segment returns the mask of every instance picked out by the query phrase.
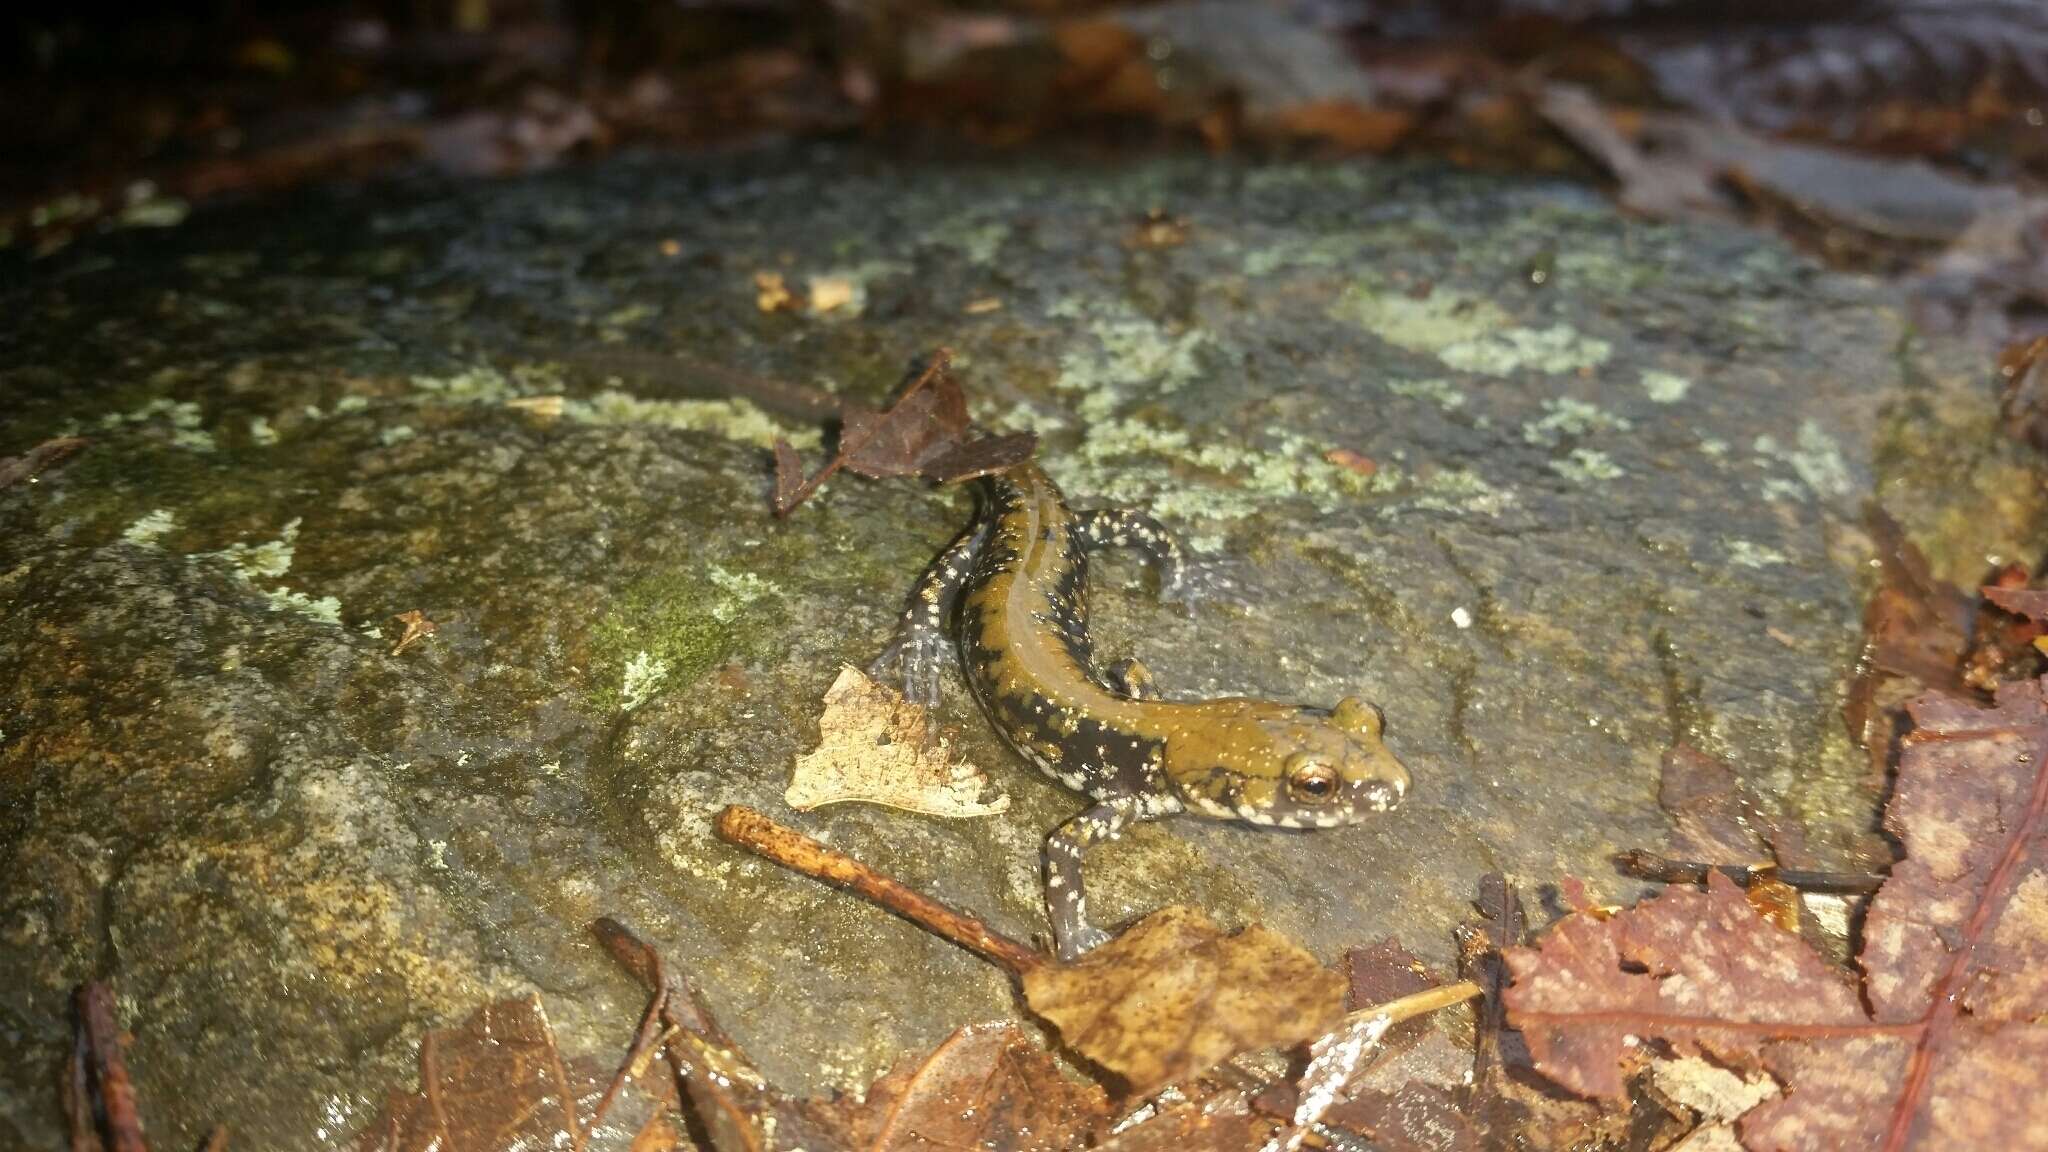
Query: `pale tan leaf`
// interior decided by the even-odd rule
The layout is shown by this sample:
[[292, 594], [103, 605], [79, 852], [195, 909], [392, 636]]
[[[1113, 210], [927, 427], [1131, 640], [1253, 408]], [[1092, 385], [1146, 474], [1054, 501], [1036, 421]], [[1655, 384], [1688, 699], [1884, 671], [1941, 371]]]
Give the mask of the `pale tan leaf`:
[[944, 736], [934, 733], [927, 710], [851, 666], [844, 666], [824, 698], [825, 710], [820, 719], [821, 742], [816, 749], [799, 757], [784, 799], [792, 808], [807, 810], [831, 803], [865, 802], [938, 816], [962, 818], [998, 814], [1009, 807], [1009, 797], [994, 788], [982, 770], [956, 757]]

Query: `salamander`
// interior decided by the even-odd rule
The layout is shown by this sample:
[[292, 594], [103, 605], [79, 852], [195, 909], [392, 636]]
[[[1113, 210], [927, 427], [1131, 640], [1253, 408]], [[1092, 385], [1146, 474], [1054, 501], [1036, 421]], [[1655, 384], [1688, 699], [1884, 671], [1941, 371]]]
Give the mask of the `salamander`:
[[1055, 483], [1035, 464], [1023, 464], [988, 477], [980, 516], [919, 580], [889, 648], [873, 664], [878, 675], [895, 670], [910, 697], [937, 704], [950, 620], [957, 623], [957, 649], [967, 680], [990, 721], [1022, 757], [1095, 803], [1047, 837], [1041, 859], [1046, 898], [1058, 954], [1070, 961], [1109, 938], [1087, 920], [1080, 861], [1089, 845], [1118, 836], [1130, 823], [1181, 813], [1280, 828], [1325, 828], [1356, 822], [1395, 807], [1409, 788], [1410, 775], [1384, 742], [1385, 716], [1377, 706], [1349, 696], [1330, 709], [1236, 697], [1184, 702], [1162, 699], [1137, 661], [1098, 671], [1088, 636], [1085, 587], [1088, 553], [1111, 546], [1134, 546], [1146, 555], [1158, 575], [1162, 600], [1192, 602], [1197, 580], [1173, 536], [1152, 516], [1129, 510], [1071, 511]]

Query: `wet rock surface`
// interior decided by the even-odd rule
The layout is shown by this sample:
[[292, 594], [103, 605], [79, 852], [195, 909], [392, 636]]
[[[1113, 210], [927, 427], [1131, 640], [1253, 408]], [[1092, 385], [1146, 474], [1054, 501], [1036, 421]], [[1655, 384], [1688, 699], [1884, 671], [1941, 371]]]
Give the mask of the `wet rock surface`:
[[[1838, 718], [1869, 575], [1863, 507], [1879, 498], [1954, 576], [2040, 537], [2034, 465], [1994, 435], [1994, 404], [1976, 358], [1914, 343], [1879, 291], [1743, 231], [1627, 222], [1587, 191], [1392, 167], [900, 165], [827, 151], [609, 165], [520, 183], [329, 195], [201, 214], [169, 234], [106, 237], [41, 262], [0, 264], [0, 456], [67, 432], [94, 442], [67, 465], [0, 495], [0, 1143], [54, 1146], [68, 987], [98, 974], [117, 986], [146, 1120], [171, 1148], [226, 1122], [240, 1147], [334, 1148], [411, 1074], [415, 1039], [491, 997], [539, 991], [567, 1052], [621, 1050], [641, 1000], [582, 930], [599, 913], [631, 921], [701, 982], [715, 1011], [772, 1077], [796, 1089], [857, 1085], [963, 1022], [1014, 1011], [1000, 974], [883, 913], [736, 853], [710, 836], [720, 806], [748, 802], [1025, 936], [1044, 930], [1034, 874], [1039, 838], [1081, 803], [1009, 756], [954, 682], [944, 717], [1014, 799], [1001, 816], [955, 823], [862, 806], [789, 813], [779, 795], [840, 664], [873, 655], [914, 576], [971, 515], [968, 492], [842, 478], [785, 522], [769, 516], [767, 444], [779, 430], [816, 454], [815, 431], [759, 380], [789, 381], [879, 402], [919, 351], [951, 345], [985, 424], [1041, 432], [1046, 465], [1079, 505], [1148, 505], [1244, 584], [1245, 600], [1184, 613], [1154, 603], [1134, 560], [1105, 562], [1091, 588], [1102, 657], [1142, 656], [1170, 696], [1254, 692], [1326, 704], [1351, 691], [1379, 701], [1418, 786], [1403, 809], [1374, 825], [1303, 835], [1181, 820], [1146, 826], [1089, 858], [1096, 918], [1113, 923], [1176, 900], [1290, 932], [1323, 957], [1388, 935], [1441, 962], [1480, 873], [1500, 868], [1531, 889], [1571, 874], [1620, 899], [1610, 853], [1665, 842], [1657, 764], [1677, 740], [1724, 758], [1802, 829], [1809, 858], [1839, 865], [1865, 852], [1880, 788]], [[754, 274], [830, 284], [831, 311], [763, 311]], [[438, 630], [398, 652], [394, 615], [413, 609]], [[1186, 224], [1178, 244], [1143, 226], [1155, 210]]]

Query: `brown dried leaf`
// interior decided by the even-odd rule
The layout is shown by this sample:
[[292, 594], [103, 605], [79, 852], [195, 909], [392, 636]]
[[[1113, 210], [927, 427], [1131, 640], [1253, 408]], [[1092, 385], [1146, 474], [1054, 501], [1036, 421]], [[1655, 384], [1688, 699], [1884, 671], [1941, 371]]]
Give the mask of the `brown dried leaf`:
[[1030, 431], [976, 439], [958, 444], [926, 460], [919, 469], [923, 476], [940, 483], [954, 483], [1006, 470], [1031, 459], [1036, 449], [1036, 435]]
[[1982, 589], [1983, 595], [1994, 604], [2008, 612], [2038, 624], [2048, 624], [2048, 590], [1987, 586]]
[[[2048, 802], [2048, 702], [2042, 681], [2005, 684], [1992, 709], [1938, 696], [1922, 696], [1909, 707], [1916, 728], [1908, 738], [1885, 821], [1906, 852], [1868, 909], [1861, 960], [1875, 1017], [1886, 1022], [1917, 1018], [1935, 995], [1959, 994], [1976, 1020], [2028, 1020], [2048, 1014], [2048, 828], [2042, 824]], [[1959, 955], [1972, 967], [1965, 982], [1952, 971]]]
[[1324, 1118], [1324, 1124], [1358, 1135], [1382, 1152], [1480, 1152], [1482, 1133], [1456, 1096], [1440, 1086], [1413, 1081], [1392, 1092], [1374, 1090], [1361, 1092], [1331, 1108]]
[[1754, 799], [1730, 766], [1689, 746], [1680, 744], [1667, 749], [1662, 762], [1658, 803], [1674, 822], [1673, 851], [1683, 858], [1721, 863], [1744, 863], [1770, 859], [1767, 824]]
[[1030, 458], [1036, 439], [1027, 434], [970, 439], [973, 431], [967, 415], [964, 393], [949, 371], [950, 353], [940, 348], [889, 409], [881, 412], [850, 404], [842, 405], [839, 451], [818, 473], [800, 481], [792, 480], [802, 469], [793, 452], [777, 448], [776, 513], [784, 516], [842, 467], [873, 478], [918, 475], [941, 481], [964, 479], [1014, 465]]
[[1883, 1149], [2048, 1148], [2048, 1112], [2010, 1105], [2048, 1093], [2048, 680], [2001, 684], [1994, 708], [1931, 692], [1916, 699], [1886, 823], [1906, 851], [1867, 913], [1859, 962], [1865, 975], [1861, 998], [1843, 987], [1811, 950], [1748, 913], [1733, 882], [1710, 874], [1708, 894], [1674, 890], [1602, 924], [1571, 916], [1540, 945], [1510, 954], [1518, 983], [1507, 993], [1511, 1019], [1522, 1026], [1544, 1072], [1575, 1091], [1613, 1095], [1621, 1090], [1621, 1070], [1651, 1041], [1710, 1056], [1728, 1068], [1764, 1067], [1784, 1084], [1785, 1095], [1752, 1108], [1738, 1125], [1742, 1140], [1754, 1152], [1870, 1147]]
[[80, 437], [57, 437], [39, 443], [20, 456], [0, 458], [0, 491], [24, 480], [32, 479], [42, 471], [64, 460], [90, 443], [88, 439]]
[[437, 631], [438, 626], [435, 622], [427, 618], [422, 610], [415, 609], [394, 615], [393, 619], [402, 626], [402, 633], [389, 654], [395, 658], [413, 644]]
[[659, 952], [619, 921], [606, 917], [591, 922], [590, 929], [607, 952], [654, 995], [648, 1012], [661, 1026], [661, 1052], [682, 1092], [681, 1109], [689, 1114], [692, 1134], [701, 1135], [704, 1152], [767, 1152], [786, 1147], [836, 1148], [845, 1146], [850, 1121], [845, 1109], [830, 1101], [797, 1100], [773, 1089], [711, 1016], [684, 975], [669, 970]]
[[[565, 1061], [537, 996], [485, 1004], [458, 1027], [432, 1031], [422, 1038], [419, 1059], [420, 1090], [414, 1094], [391, 1096], [381, 1116], [358, 1132], [352, 1146], [360, 1152], [499, 1152], [518, 1148], [582, 1146], [591, 1133], [582, 1118], [596, 1102], [612, 1073], [592, 1060]], [[666, 1086], [664, 1077], [631, 1084], [611, 1109], [607, 1130], [634, 1134], [635, 1147], [676, 1147], [682, 1140], [671, 1107], [673, 1099], [654, 1091]]]
[[875, 478], [919, 474], [923, 463], [956, 445], [970, 427], [963, 391], [947, 369], [947, 359], [942, 353], [889, 410], [879, 413], [849, 405], [844, 412], [841, 442], [845, 468]]
[[1970, 633], [1973, 606], [1970, 598], [1953, 585], [1935, 577], [1917, 548], [1908, 541], [1897, 523], [1880, 511], [1872, 516], [1871, 531], [1877, 544], [1881, 583], [1864, 613], [1865, 654], [1858, 677], [1852, 684], [1844, 713], [1852, 737], [1880, 752], [1889, 744], [1889, 729], [1876, 730], [1872, 723], [1886, 703], [1878, 698], [1887, 680], [1904, 680], [1919, 688], [1963, 692], [1960, 669]]
[[933, 735], [927, 710], [847, 664], [825, 695], [818, 748], [798, 757], [784, 801], [800, 811], [840, 802], [866, 802], [943, 817], [973, 817], [1005, 812], [1010, 801], [979, 768], [955, 757], [945, 737]]
[[1344, 955], [1343, 966], [1346, 982], [1346, 1011], [1352, 1011], [1384, 1003], [1425, 990], [1436, 985], [1422, 962], [1390, 936], [1372, 945], [1350, 948]]
[[1506, 957], [1514, 981], [1504, 994], [1511, 1025], [1521, 1029], [1539, 1071], [1578, 1094], [1618, 1099], [1624, 1095], [1625, 1071], [1632, 1073], [1645, 1055], [1639, 1038], [1659, 1037], [1681, 1051], [1702, 1053], [1731, 1064], [1752, 1056], [1763, 1024], [1855, 1024], [1863, 1019], [1854, 990], [1798, 937], [1769, 926], [1753, 911], [1739, 885], [1713, 872], [1705, 892], [1674, 888], [1603, 921], [1582, 913], [1567, 916], [1532, 948], [1511, 948]]
[[758, 310], [765, 313], [794, 310], [801, 305], [788, 287], [785, 277], [780, 272], [764, 271], [755, 274], [753, 278], [756, 294], [756, 305]]
[[1302, 1043], [1326, 1033], [1343, 1012], [1344, 980], [1291, 941], [1257, 924], [1227, 936], [1198, 910], [1172, 905], [1153, 914], [1072, 965], [1041, 965], [1022, 976], [1023, 992], [1032, 1010], [1055, 1025], [1067, 1045], [1125, 1080], [1132, 1094], [1143, 1095], [1206, 1071], [1241, 1051]]
[[1088, 1132], [1108, 1115], [1108, 1099], [1098, 1086], [1077, 1082], [1063, 1075], [1050, 1055], [1028, 1039], [1014, 1023], [962, 1027], [932, 1052], [898, 1091], [872, 1147], [875, 1152], [922, 1152], [926, 1149], [1002, 1149], [1006, 1152], [1049, 1152], [1081, 1145]]

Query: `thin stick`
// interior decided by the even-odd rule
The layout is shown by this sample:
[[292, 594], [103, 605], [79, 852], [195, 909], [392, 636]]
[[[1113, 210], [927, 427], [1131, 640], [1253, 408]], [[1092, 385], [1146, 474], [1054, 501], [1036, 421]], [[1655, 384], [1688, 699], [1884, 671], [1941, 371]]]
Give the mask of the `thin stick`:
[[1428, 989], [1377, 1005], [1358, 1009], [1346, 1015], [1346, 1023], [1384, 1016], [1393, 1024], [1458, 1004], [1482, 996], [1485, 990], [1477, 983], [1467, 980]]
[[606, 1113], [617, 1094], [629, 1080], [636, 1078], [644, 1072], [646, 1057], [658, 1040], [669, 993], [667, 986], [656, 988], [649, 1001], [631, 1046], [610, 1083], [593, 1110], [589, 1125], [593, 1132], [599, 1129]]
[[91, 1051], [111, 1152], [147, 1152], [133, 1086], [125, 1065], [120, 1034], [115, 1018], [110, 987], [96, 981], [81, 986], [77, 993], [78, 1011]]
[[1875, 874], [1788, 870], [1738, 865], [1717, 865], [1700, 862], [1673, 860], [1639, 848], [1620, 852], [1614, 859], [1620, 870], [1635, 877], [1667, 883], [1704, 884], [1710, 871], [1717, 871], [1745, 887], [1760, 880], [1775, 879], [1800, 890], [1841, 894], [1868, 894], [1876, 891], [1887, 878]]
[[1046, 956], [1000, 933], [975, 916], [954, 909], [920, 893], [849, 856], [779, 824], [758, 811], [741, 806], [727, 806], [718, 816], [714, 827], [719, 837], [793, 870], [847, 890], [962, 947], [1018, 977], [1048, 961]]

